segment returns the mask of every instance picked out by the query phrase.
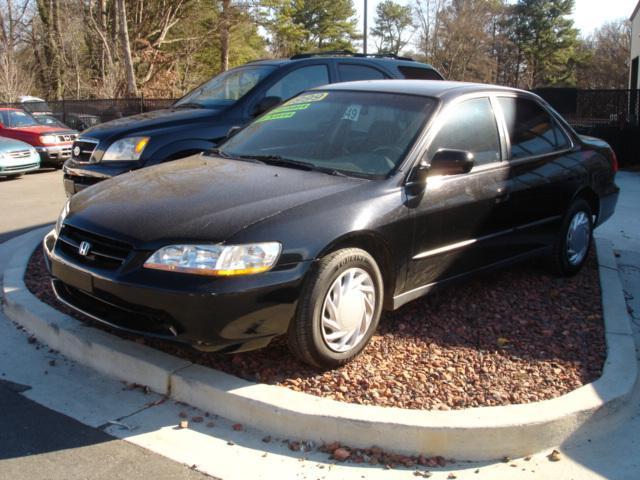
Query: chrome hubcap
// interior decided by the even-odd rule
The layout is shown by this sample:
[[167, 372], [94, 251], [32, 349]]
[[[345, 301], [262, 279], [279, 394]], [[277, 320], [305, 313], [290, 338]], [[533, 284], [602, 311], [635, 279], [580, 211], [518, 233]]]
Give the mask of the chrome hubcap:
[[588, 216], [585, 212], [580, 211], [575, 214], [571, 221], [568, 229], [566, 245], [567, 255], [568, 262], [572, 265], [577, 265], [583, 260], [586, 255], [591, 237], [591, 227]]
[[321, 329], [323, 339], [328, 347], [335, 352], [345, 352], [351, 350], [360, 343], [368, 331], [372, 321], [375, 309], [376, 292], [371, 277], [365, 270], [358, 268], [350, 268], [342, 273], [332, 284], [327, 294], [322, 308]]

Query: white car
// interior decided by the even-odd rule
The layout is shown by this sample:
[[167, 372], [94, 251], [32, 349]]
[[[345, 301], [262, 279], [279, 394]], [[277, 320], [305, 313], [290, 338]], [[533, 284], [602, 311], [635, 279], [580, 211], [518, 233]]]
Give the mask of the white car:
[[33, 146], [21, 141], [4, 137], [0, 137], [0, 177], [19, 177], [30, 171], [38, 170], [40, 166], [40, 156]]

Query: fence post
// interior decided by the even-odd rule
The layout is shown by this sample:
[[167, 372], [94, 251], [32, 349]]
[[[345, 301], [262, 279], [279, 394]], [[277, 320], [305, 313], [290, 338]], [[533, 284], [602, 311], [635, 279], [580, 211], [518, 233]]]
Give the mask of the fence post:
[[67, 124], [67, 115], [65, 99], [63, 97], [62, 102], [62, 106], [63, 118], [62, 123]]
[[139, 101], [140, 99], [140, 113], [144, 113], [144, 95], [142, 91], [140, 94]]

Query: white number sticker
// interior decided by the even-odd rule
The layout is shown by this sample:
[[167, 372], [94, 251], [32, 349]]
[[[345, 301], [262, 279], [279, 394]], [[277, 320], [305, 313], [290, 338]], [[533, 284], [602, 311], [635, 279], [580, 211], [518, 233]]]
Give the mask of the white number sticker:
[[348, 107], [343, 116], [342, 119], [351, 121], [356, 122], [358, 121], [360, 113], [362, 107], [359, 105], [352, 105]]

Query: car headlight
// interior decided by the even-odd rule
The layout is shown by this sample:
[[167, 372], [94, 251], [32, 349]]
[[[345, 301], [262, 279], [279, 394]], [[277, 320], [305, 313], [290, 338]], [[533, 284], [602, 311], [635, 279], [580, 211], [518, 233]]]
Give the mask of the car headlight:
[[58, 235], [59, 234], [63, 224], [69, 212], [69, 205], [70, 201], [67, 201], [65, 204], [58, 217], [55, 228], [56, 235]]
[[59, 137], [55, 135], [43, 135], [39, 137], [41, 143], [46, 145], [47, 144], [55, 144], [60, 143]]
[[164, 247], [155, 252], [145, 263], [143, 267], [155, 269], [203, 275], [222, 276], [231, 276], [255, 274], [267, 271], [276, 263], [281, 251], [281, 244], [277, 242], [266, 242], [262, 243], [239, 245], [172, 245]]
[[143, 152], [149, 141], [149, 137], [128, 137], [115, 142], [107, 149], [102, 158], [102, 161], [126, 161], [139, 160]]

